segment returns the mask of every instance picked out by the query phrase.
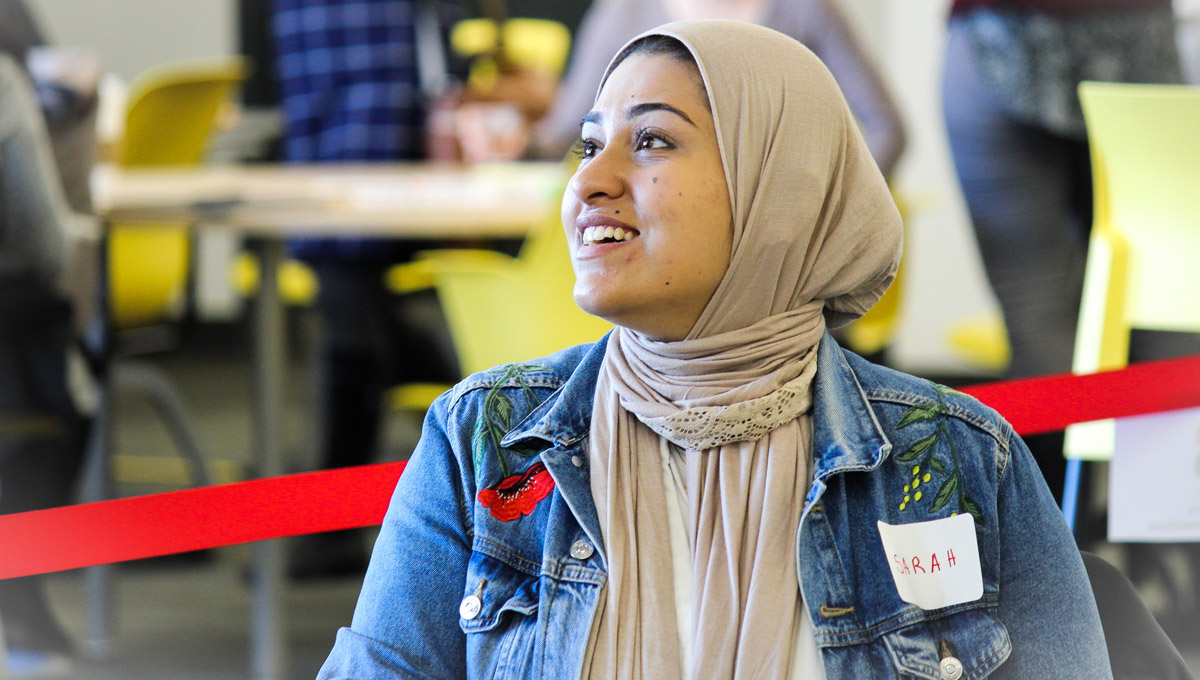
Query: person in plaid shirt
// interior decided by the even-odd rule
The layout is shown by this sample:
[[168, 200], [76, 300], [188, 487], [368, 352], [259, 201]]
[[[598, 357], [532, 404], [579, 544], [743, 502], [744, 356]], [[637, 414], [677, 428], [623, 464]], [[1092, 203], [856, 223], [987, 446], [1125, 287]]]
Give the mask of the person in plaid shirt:
[[[282, 155], [286, 162], [360, 162], [414, 160], [424, 157], [425, 106], [418, 69], [418, 11], [434, 8], [416, 0], [273, 0], [273, 29], [283, 122]], [[384, 270], [432, 244], [349, 237], [295, 239], [289, 244], [293, 254], [312, 265], [321, 284], [316, 307], [324, 323], [324, 341], [319, 360], [323, 427], [319, 466], [323, 469], [370, 463], [377, 443], [382, 392], [390, 384], [403, 380], [451, 380], [457, 377], [452, 359], [439, 361], [449, 343], [431, 340], [430, 330], [412, 322], [415, 307], [436, 305], [433, 295], [394, 297], [383, 288]], [[365, 568], [367, 555], [361, 532], [339, 532], [305, 537], [296, 543], [289, 570], [294, 577], [317, 577], [359, 572]]]

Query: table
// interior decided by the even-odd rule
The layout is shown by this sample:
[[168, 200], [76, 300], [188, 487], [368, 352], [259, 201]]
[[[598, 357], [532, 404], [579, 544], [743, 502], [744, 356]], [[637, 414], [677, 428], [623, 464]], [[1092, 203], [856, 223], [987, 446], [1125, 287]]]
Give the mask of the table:
[[[230, 229], [248, 238], [260, 257], [260, 282], [274, 282], [284, 254], [283, 240], [290, 236], [382, 236], [400, 239], [476, 240], [521, 237], [559, 203], [565, 173], [561, 163], [506, 163], [468, 167], [410, 163], [359, 165], [263, 165], [136, 169], [98, 168], [92, 182], [97, 211], [108, 224], [116, 222], [185, 222], [201, 228]], [[255, 297], [255, 455], [259, 476], [282, 475], [281, 424], [284, 365], [283, 309], [276, 285], [259, 285]], [[286, 675], [282, 610], [283, 553], [279, 540], [255, 545], [251, 634], [252, 671], [257, 680], [278, 680]]]

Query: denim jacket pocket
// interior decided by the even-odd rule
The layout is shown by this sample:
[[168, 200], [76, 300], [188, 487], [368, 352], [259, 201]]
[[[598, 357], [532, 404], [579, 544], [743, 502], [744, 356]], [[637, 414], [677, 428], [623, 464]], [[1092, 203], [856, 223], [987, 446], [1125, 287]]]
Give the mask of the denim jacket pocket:
[[897, 668], [897, 677], [930, 680], [975, 680], [988, 677], [1011, 653], [1011, 644], [1007, 630], [995, 615], [993, 607], [976, 607], [930, 617], [887, 634], [882, 639]]
[[470, 666], [479, 672], [472, 677], [489, 678], [525, 678], [538, 676], [544, 650], [544, 636], [540, 635], [537, 615], [539, 607], [539, 578], [490, 555], [476, 550], [470, 557], [462, 601], [459, 608], [459, 627], [466, 633]]

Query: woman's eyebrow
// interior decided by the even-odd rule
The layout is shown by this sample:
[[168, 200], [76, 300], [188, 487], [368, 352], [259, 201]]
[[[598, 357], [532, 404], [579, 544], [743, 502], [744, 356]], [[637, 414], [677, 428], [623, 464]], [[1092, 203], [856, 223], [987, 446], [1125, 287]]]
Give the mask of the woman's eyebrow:
[[[675, 114], [694, 127], [698, 127], [694, 121], [682, 111], [668, 104], [659, 102], [649, 102], [635, 105], [629, 108], [624, 115], [626, 119], [632, 119], [654, 111], [666, 111]], [[586, 114], [581, 120], [580, 127], [589, 123], [600, 124], [603, 118], [602, 114], [598, 111], [593, 110]]]
[[659, 102], [651, 102], [634, 105], [626, 111], [626, 119], [632, 119], [654, 111], [666, 111], [674, 114], [678, 116], [694, 127], [699, 127], [684, 112], [668, 104]]

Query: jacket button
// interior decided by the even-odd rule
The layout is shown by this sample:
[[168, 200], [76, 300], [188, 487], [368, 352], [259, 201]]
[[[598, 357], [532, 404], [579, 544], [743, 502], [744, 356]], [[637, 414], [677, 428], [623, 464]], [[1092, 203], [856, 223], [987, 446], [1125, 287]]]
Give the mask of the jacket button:
[[584, 461], [582, 457], [578, 455], [574, 455], [570, 458], [572, 463], [576, 468], [584, 466]]
[[482, 603], [480, 598], [476, 595], [471, 595], [466, 597], [461, 601], [459, 609], [460, 616], [466, 620], [474, 619], [480, 613]]
[[581, 539], [574, 542], [571, 547], [570, 552], [571, 556], [580, 560], [585, 560], [591, 557], [594, 552], [593, 546], [586, 540]]
[[963, 666], [960, 660], [952, 656], [941, 659], [940, 667], [941, 676], [942, 680], [959, 680], [963, 675]]

